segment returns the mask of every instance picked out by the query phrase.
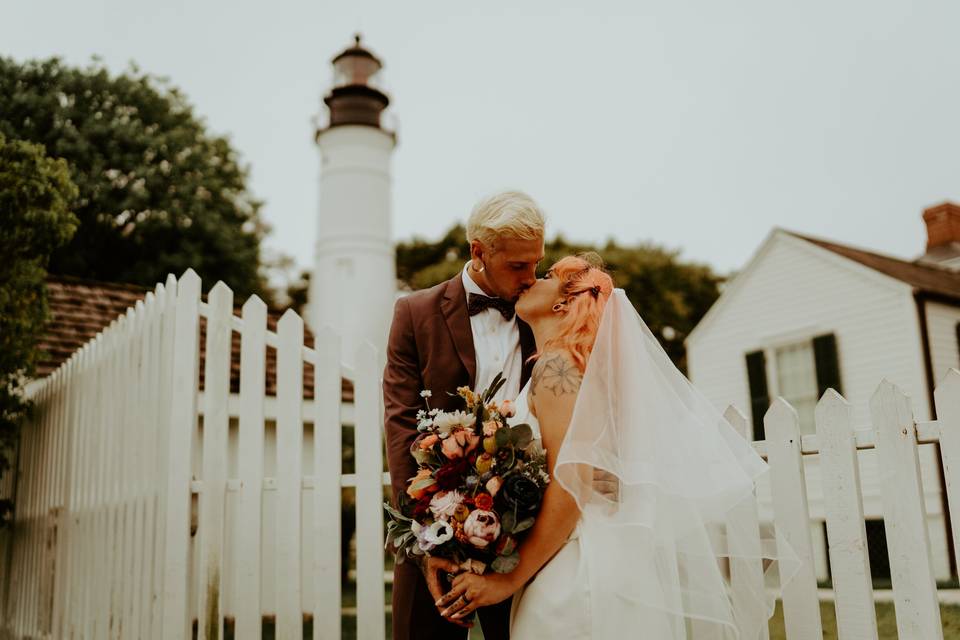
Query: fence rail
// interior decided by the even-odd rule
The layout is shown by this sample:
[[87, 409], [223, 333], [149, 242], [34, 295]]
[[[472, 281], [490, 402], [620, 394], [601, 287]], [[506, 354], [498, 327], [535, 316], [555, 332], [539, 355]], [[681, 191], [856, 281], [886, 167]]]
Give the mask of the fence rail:
[[[170, 276], [33, 389], [37, 415], [22, 431], [15, 471], [0, 479], [0, 494], [17, 498], [13, 526], [0, 535], [0, 632], [9, 638], [223, 638], [228, 626], [237, 638], [259, 638], [264, 620], [273, 620], [276, 638], [300, 639], [306, 625], [315, 639], [341, 637], [341, 489], [356, 490], [357, 637], [368, 640], [385, 638], [381, 494], [389, 479], [382, 467], [382, 417], [379, 355], [367, 344], [356, 355], [354, 369], [341, 365], [340, 340], [330, 331], [319, 331], [311, 348], [305, 345], [303, 320], [288, 311], [269, 332], [267, 306], [254, 295], [235, 316], [232, 291], [219, 282], [202, 302], [200, 278], [190, 269], [178, 280]], [[854, 429], [848, 402], [831, 389], [816, 406], [816, 434], [801, 437], [796, 410], [778, 398], [764, 417], [767, 439], [753, 446], [770, 461], [769, 497], [741, 507], [735, 517], [760, 529], [769, 513], [804, 563], [784, 594], [785, 626], [790, 640], [822, 639], [807, 485], [820, 483], [840, 638], [877, 638], [860, 471], [865, 449], [877, 457], [899, 637], [942, 638], [918, 447], [937, 444], [950, 513], [960, 513], [960, 372], [952, 370], [936, 390], [937, 421], [915, 422], [908, 398], [893, 384], [882, 382], [871, 400], [871, 427]], [[730, 580], [762, 588], [762, 568], [748, 563], [730, 566]], [[356, 471], [348, 474], [341, 467], [343, 425], [353, 425]], [[240, 339], [239, 390], [231, 394], [232, 340]], [[272, 349], [276, 357], [276, 396], [266, 396], [267, 361]], [[732, 406], [724, 416], [745, 437], [749, 437], [748, 420]], [[354, 403], [342, 403], [342, 380], [354, 383]], [[803, 461], [818, 457], [817, 479]], [[957, 527], [952, 528], [953, 553], [960, 549]], [[305, 398], [304, 379], [312, 385], [312, 397]], [[207, 327], [201, 346], [201, 319]]]

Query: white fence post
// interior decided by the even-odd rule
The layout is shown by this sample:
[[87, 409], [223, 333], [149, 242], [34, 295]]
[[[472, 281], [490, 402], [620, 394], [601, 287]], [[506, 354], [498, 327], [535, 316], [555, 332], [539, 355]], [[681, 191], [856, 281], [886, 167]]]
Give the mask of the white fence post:
[[[960, 515], [960, 371], [951, 368], [936, 388], [935, 397], [937, 420], [940, 426], [940, 449], [945, 479], [945, 489], [947, 493], [949, 511], [952, 516]], [[955, 566], [960, 567], [960, 521], [951, 523]]]
[[783, 607], [786, 632], [790, 640], [822, 639], [822, 628], [813, 559], [809, 512], [802, 456], [798, 417], [796, 411], [781, 398], [777, 398], [764, 417], [768, 458], [771, 469], [771, 488], [775, 521], [785, 540], [794, 549], [802, 564], [796, 575], [783, 589]]
[[168, 432], [168, 444], [165, 512], [163, 603], [162, 636], [172, 640], [189, 638], [191, 634], [187, 603], [188, 575], [188, 550], [190, 522], [191, 480], [190, 457], [192, 438], [197, 418], [200, 279], [192, 269], [188, 269], [179, 280], [176, 301], [176, 325], [172, 372], [172, 398]]
[[314, 464], [314, 552], [313, 561], [314, 601], [312, 605], [314, 638], [341, 638], [341, 509], [342, 433], [341, 410], [342, 387], [340, 338], [328, 327], [322, 327], [315, 336], [315, 348], [318, 355], [314, 376], [314, 413], [313, 420]]
[[[159, 640], [163, 639], [163, 627], [165, 596], [164, 588], [166, 549], [166, 522], [169, 460], [171, 448], [170, 419], [173, 401], [173, 370], [176, 346], [177, 302], [179, 287], [177, 279], [170, 273], [164, 287], [158, 289], [162, 303], [162, 312], [158, 318], [159, 332], [155, 349], [159, 353], [156, 375], [157, 384], [156, 411], [151, 422], [154, 430], [154, 440], [156, 452], [153, 475], [155, 496], [153, 501], [152, 512], [154, 525], [147, 528], [154, 531], [154, 548], [152, 554], [153, 571], [150, 595], [150, 639]], [[169, 631], [172, 638], [174, 631]]]
[[303, 364], [302, 353], [304, 332], [302, 318], [289, 309], [278, 322], [277, 385], [277, 549], [276, 557], [277, 597], [276, 636], [285, 640], [300, 640], [302, 636], [303, 614], [300, 573], [301, 561], [302, 446], [303, 440], [302, 405], [303, 401]]
[[261, 531], [264, 465], [264, 410], [267, 306], [258, 296], [251, 296], [243, 306], [243, 331], [241, 341], [241, 361], [238, 459], [240, 483], [238, 547], [237, 552], [237, 604], [235, 634], [237, 638], [260, 640], [262, 625], [261, 580]]
[[378, 354], [371, 344], [365, 343], [358, 349], [356, 359], [355, 398], [356, 414], [355, 441], [356, 463], [356, 520], [357, 524], [356, 543], [357, 571], [357, 637], [361, 640], [379, 640], [385, 637], [384, 591], [383, 490], [382, 426], [383, 422], [382, 399]]
[[878, 635], [866, 536], [855, 436], [851, 420], [852, 406], [833, 389], [828, 389], [816, 407], [815, 411], [823, 489], [829, 552], [835, 598], [838, 635], [842, 638], [876, 639]]
[[[754, 560], [742, 559], [732, 559], [730, 566], [730, 578], [735, 594], [752, 594], [763, 593], [764, 583], [761, 546], [759, 534], [760, 530], [757, 502], [755, 498], [739, 504], [728, 515], [728, 529], [749, 531], [756, 534], [748, 537], [732, 536], [729, 540], [731, 554], [740, 555]], [[751, 438], [750, 428], [747, 418], [736, 407], [730, 406], [724, 413], [724, 417], [737, 433], [749, 442]], [[759, 631], [758, 640], [769, 640], [769, 629], [765, 624]], [[739, 603], [734, 603], [736, 611]]]
[[209, 291], [206, 330], [204, 380], [204, 396], [201, 489], [199, 497], [199, 524], [197, 532], [197, 547], [199, 554], [197, 584], [198, 606], [198, 640], [223, 640], [223, 591], [221, 587], [223, 572], [224, 523], [227, 471], [226, 464], [229, 418], [227, 411], [229, 394], [233, 304], [233, 292], [221, 280]]
[[872, 397], [870, 404], [875, 433], [884, 515], [894, 595], [898, 633], [901, 638], [943, 638], [938, 598], [933, 570], [917, 447], [916, 430], [909, 398], [890, 382], [884, 380]]

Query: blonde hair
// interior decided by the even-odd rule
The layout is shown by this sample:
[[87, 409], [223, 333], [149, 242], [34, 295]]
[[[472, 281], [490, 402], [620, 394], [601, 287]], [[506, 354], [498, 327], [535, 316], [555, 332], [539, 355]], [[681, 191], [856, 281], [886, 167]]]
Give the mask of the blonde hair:
[[545, 220], [543, 214], [535, 202], [527, 194], [517, 191], [506, 191], [486, 198], [477, 203], [467, 220], [466, 237], [469, 244], [477, 240], [493, 251], [496, 238], [504, 236], [525, 240], [542, 239], [544, 235]]

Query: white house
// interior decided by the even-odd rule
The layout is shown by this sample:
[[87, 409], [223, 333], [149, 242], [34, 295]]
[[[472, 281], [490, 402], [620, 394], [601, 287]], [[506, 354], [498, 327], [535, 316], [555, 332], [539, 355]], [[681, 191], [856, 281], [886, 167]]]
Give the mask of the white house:
[[[775, 228], [686, 340], [689, 378], [720, 408], [736, 404], [751, 417], [756, 441], [764, 438], [762, 418], [772, 399], [780, 395], [798, 409], [802, 433], [814, 433], [814, 407], [825, 389], [835, 388], [853, 405], [855, 422], [866, 426], [870, 396], [884, 377], [910, 394], [917, 420], [933, 419], [933, 389], [950, 367], [960, 367], [960, 205], [945, 203], [924, 211], [929, 238], [926, 253], [912, 262]], [[923, 477], [937, 580], [947, 580], [957, 572], [951, 565], [950, 537], [945, 525], [941, 473], [934, 445], [924, 445]], [[877, 470], [872, 456], [864, 455], [861, 467], [874, 578], [889, 577], [877, 487]], [[819, 540], [818, 577], [828, 578], [822, 503], [814, 461], [808, 461], [809, 490], [815, 541]]]

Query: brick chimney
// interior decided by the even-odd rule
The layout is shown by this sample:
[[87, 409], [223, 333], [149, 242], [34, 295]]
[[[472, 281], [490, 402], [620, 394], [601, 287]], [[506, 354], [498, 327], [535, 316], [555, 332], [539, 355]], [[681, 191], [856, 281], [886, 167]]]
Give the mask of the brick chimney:
[[920, 262], [937, 264], [954, 269], [960, 267], [960, 205], [948, 201], [924, 210], [923, 217], [927, 231], [927, 238], [926, 253], [919, 260]]

